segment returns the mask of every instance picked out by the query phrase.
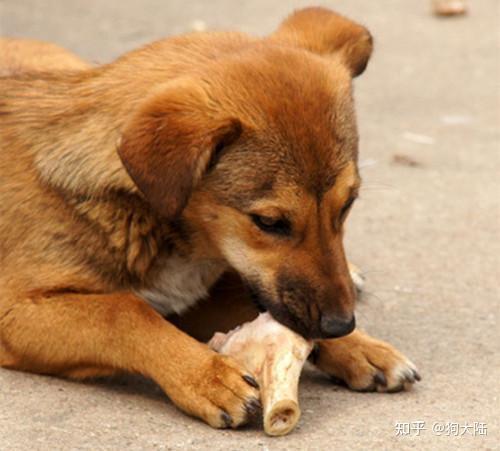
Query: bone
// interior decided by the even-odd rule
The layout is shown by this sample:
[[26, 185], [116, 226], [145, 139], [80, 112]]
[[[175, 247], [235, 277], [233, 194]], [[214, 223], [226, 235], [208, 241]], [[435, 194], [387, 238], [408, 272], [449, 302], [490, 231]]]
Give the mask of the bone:
[[242, 325], [228, 333], [216, 333], [209, 342], [209, 346], [220, 353], [229, 355], [240, 361], [246, 368], [254, 374], [258, 381], [260, 386], [264, 430], [268, 435], [275, 436], [285, 435], [292, 431], [299, 420], [301, 414], [298, 401], [298, 387], [300, 375], [304, 364], [314, 344], [274, 320], [269, 313], [262, 313], [253, 321]]

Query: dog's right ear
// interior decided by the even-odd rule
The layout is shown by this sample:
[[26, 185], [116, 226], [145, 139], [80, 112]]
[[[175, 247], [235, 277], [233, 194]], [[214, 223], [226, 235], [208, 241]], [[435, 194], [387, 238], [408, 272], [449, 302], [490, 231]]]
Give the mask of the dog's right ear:
[[362, 26], [326, 8], [316, 7], [311, 7], [296, 11], [284, 21], [276, 31], [272, 34], [271, 38], [285, 41], [295, 46], [304, 48], [316, 54], [325, 55], [339, 56], [353, 77], [360, 75], [366, 68], [373, 49], [373, 40], [368, 30]]
[[194, 80], [177, 80], [144, 101], [125, 126], [118, 149], [118, 153], [131, 178], [147, 200], [157, 212], [167, 219], [175, 219], [186, 205], [193, 190], [222, 148], [234, 142], [240, 135], [242, 127], [238, 119], [225, 116], [220, 108]]

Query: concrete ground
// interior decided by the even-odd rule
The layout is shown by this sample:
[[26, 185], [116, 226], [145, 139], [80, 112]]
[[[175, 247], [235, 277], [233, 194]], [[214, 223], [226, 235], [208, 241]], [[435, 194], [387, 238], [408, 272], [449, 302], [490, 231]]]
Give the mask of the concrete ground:
[[[361, 135], [361, 159], [364, 190], [348, 224], [348, 254], [367, 273], [367, 293], [359, 308], [358, 320], [367, 331], [396, 345], [416, 362], [424, 378], [411, 392], [390, 395], [354, 393], [334, 385], [310, 369], [304, 374], [300, 389], [303, 415], [299, 427], [286, 438], [268, 438], [256, 426], [237, 431], [216, 431], [178, 412], [154, 384], [136, 378], [84, 384], [0, 369], [0, 450], [148, 450], [153, 449], [192, 450], [467, 449], [500, 449], [499, 416], [500, 331], [498, 326], [500, 247], [500, 104], [499, 1], [491, 0], [470, 1], [471, 13], [464, 18], [438, 19], [429, 13], [430, 0], [327, 1], [323, 3], [366, 24], [376, 39], [376, 51], [368, 71], [355, 83]], [[171, 34], [185, 32], [202, 21], [210, 28], [237, 29], [258, 34], [269, 32], [291, 9], [310, 3], [303, 1], [255, 1], [100, 0], [0, 0], [0, 34], [45, 39], [61, 44], [96, 62], [104, 62], [145, 42]], [[411, 433], [397, 436], [397, 423], [410, 423]], [[457, 423], [463, 436], [454, 436]], [[421, 421], [426, 429], [416, 435]]]

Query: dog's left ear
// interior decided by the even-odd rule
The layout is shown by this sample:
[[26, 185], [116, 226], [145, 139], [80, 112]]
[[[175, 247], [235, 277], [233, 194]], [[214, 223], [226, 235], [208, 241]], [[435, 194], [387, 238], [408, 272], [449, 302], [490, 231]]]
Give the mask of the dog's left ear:
[[319, 55], [338, 55], [354, 77], [363, 73], [367, 65], [373, 49], [373, 38], [367, 29], [360, 25], [328, 9], [319, 7], [311, 7], [296, 11], [284, 21], [276, 31], [272, 34], [271, 38], [285, 41], [295, 46], [301, 47]]
[[216, 109], [206, 93], [195, 81], [181, 80], [171, 84], [145, 101], [132, 116], [124, 128], [118, 153], [126, 169], [134, 182], [146, 199], [156, 211], [168, 219], [175, 219], [187, 204], [192, 191], [222, 148], [234, 142], [241, 135], [242, 125], [238, 119], [224, 116]]

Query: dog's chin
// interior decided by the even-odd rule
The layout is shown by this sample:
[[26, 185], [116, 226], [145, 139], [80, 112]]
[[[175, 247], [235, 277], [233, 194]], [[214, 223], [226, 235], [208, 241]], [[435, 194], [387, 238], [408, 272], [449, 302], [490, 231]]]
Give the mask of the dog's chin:
[[286, 307], [280, 303], [275, 303], [259, 289], [251, 285], [247, 285], [252, 300], [260, 312], [269, 312], [274, 319], [285, 326], [307, 339], [313, 339], [320, 338], [320, 334], [315, 332], [304, 322], [290, 313]]

